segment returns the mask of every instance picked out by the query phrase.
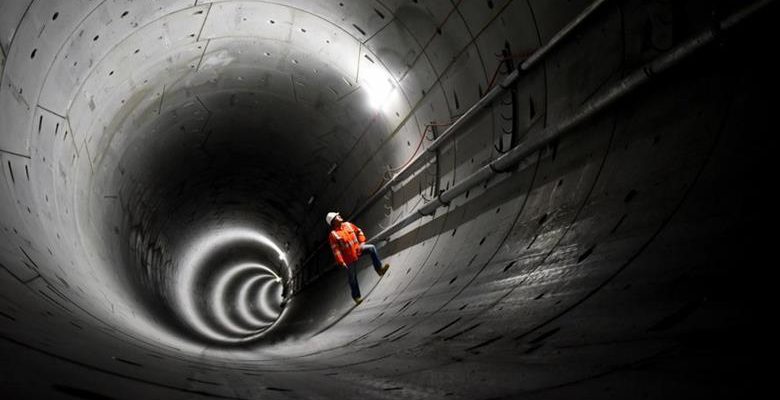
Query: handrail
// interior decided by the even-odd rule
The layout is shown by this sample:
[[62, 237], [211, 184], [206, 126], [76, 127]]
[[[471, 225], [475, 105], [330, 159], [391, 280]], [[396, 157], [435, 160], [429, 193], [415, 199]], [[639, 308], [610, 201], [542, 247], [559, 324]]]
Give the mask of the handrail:
[[666, 52], [652, 61], [637, 69], [613, 86], [602, 95], [587, 102], [575, 113], [553, 127], [545, 129], [536, 136], [519, 143], [507, 152], [476, 171], [449, 189], [442, 192], [434, 199], [369, 239], [369, 243], [377, 243], [422, 217], [431, 215], [440, 207], [446, 206], [456, 197], [477, 185], [498, 174], [510, 172], [512, 167], [541, 148], [561, 138], [583, 123], [653, 79], [660, 73], [664, 72], [706, 45], [712, 42], [718, 33], [728, 30], [773, 1], [771, 0], [762, 0], [720, 21], [716, 26], [697, 35]]
[[406, 177], [409, 172], [417, 169], [419, 165], [433, 157], [437, 149], [454, 137], [456, 132], [478, 114], [500, 94], [514, 85], [521, 75], [537, 65], [555, 48], [603, 4], [609, 0], [596, 0], [553, 36], [549, 42], [535, 51], [516, 69], [501, 82], [490, 90], [457, 119], [421, 153], [417, 156], [402, 169], [394, 175], [371, 196], [356, 210], [347, 219], [353, 219], [359, 215], [391, 189], [391, 187]]

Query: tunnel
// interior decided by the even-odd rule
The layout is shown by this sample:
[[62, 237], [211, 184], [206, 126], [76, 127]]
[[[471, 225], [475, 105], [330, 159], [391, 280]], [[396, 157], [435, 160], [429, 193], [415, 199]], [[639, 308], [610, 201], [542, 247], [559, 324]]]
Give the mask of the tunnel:
[[[762, 286], [771, 270], [771, 142], [778, 64], [772, 53], [777, 7], [773, 1], [559, 0], [1, 0], [0, 9], [0, 345], [3, 399], [393, 399], [736, 398], [756, 393], [761, 324]], [[354, 303], [343, 267], [337, 265], [329, 245], [328, 212], [336, 212], [360, 228], [390, 269], [379, 277], [366, 256], [353, 263], [364, 301]]]

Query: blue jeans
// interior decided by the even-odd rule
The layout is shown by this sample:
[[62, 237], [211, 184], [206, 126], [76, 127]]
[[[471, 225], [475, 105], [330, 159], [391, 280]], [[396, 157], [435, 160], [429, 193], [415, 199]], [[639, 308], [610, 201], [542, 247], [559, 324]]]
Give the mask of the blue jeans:
[[[361, 297], [357, 279], [357, 260], [347, 266], [347, 275], [352, 297], [355, 298]], [[361, 244], [360, 247], [362, 252], [361, 257], [366, 253], [369, 253], [372, 259], [373, 267], [378, 274], [382, 268], [382, 264], [375, 246], [368, 244]]]

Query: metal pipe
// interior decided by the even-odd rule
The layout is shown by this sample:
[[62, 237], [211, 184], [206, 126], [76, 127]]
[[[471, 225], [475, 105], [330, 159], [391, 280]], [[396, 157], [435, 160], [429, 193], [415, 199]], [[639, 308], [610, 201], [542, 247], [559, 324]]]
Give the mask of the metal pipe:
[[[404, 218], [380, 232], [368, 241], [372, 243], [378, 243], [423, 216], [432, 214], [440, 207], [446, 205], [456, 197], [493, 176], [510, 171], [511, 167], [550, 143], [563, 137], [575, 128], [642, 86], [660, 73], [664, 72], [706, 45], [712, 42], [716, 35], [716, 30], [710, 29], [699, 34], [679, 45], [636, 70], [611, 88], [604, 94], [587, 102], [574, 114], [555, 126], [544, 130], [536, 136], [518, 144], [509, 151], [476, 171], [451, 188], [443, 192], [433, 201], [419, 208]], [[769, 4], [773, 0], [764, 0], [734, 14], [725, 19], [718, 24], [718, 29], [722, 31], [727, 30]]]
[[525, 72], [536, 66], [545, 57], [602, 5], [609, 0], [596, 0], [565, 26], [546, 44], [538, 49], [524, 62], [501, 82], [482, 97], [454, 122], [421, 153], [417, 156], [407, 165], [394, 175], [371, 196], [354, 212], [348, 218], [353, 219], [363, 212], [392, 188], [396, 184], [407, 176], [409, 172], [414, 171], [434, 156], [437, 149], [454, 137], [454, 133], [467, 123], [476, 115], [488, 105], [500, 94], [513, 85], [519, 78], [521, 72]]
[[[489, 104], [500, 94], [514, 83], [519, 78], [519, 70], [514, 70], [511, 74], [506, 77], [500, 84], [494, 87], [486, 94], [482, 97], [454, 122], [435, 140], [426, 148], [427, 152], [432, 153], [452, 137], [453, 133], [472, 119], [480, 111]], [[414, 164], [413, 161], [410, 165]]]
[[545, 45], [536, 51], [521, 64], [520, 69], [525, 72], [526, 71], [534, 66], [555, 47], [559, 44], [586, 19], [596, 11], [596, 10], [608, 0], [596, 0], [587, 7], [581, 13], [555, 34], [551, 40]]

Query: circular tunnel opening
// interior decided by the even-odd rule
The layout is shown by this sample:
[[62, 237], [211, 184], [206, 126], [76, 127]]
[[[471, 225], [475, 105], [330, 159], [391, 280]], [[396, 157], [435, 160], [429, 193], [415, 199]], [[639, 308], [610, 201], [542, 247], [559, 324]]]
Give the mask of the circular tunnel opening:
[[[297, 243], [295, 227], [302, 222], [295, 215], [297, 191], [291, 178], [274, 165], [262, 141], [273, 135], [262, 131], [263, 123], [255, 121], [243, 123], [241, 113], [223, 117], [235, 123], [221, 125], [215, 124], [209, 134], [223, 136], [222, 142], [213, 146], [176, 123], [198, 117], [174, 107], [141, 127], [127, 151], [122, 154], [116, 168], [106, 168], [105, 182], [108, 191], [115, 193], [122, 213], [122, 226], [115, 227], [123, 262], [117, 265], [131, 282], [137, 297], [142, 299], [157, 320], [210, 340], [227, 342], [242, 341], [268, 329], [281, 313], [281, 288], [290, 275], [287, 254]], [[241, 292], [241, 283], [252, 279], [272, 277], [262, 294], [252, 293], [259, 289], [250, 287]], [[265, 324], [258, 325], [238, 309], [265, 310]], [[223, 138], [234, 133], [232, 140]]]
[[[305, 228], [320, 219], [314, 203], [330, 181], [321, 179], [326, 165], [332, 173], [337, 157], [350, 151], [348, 138], [359, 134], [347, 121], [375, 117], [377, 102], [387, 102], [393, 90], [387, 72], [365, 75], [382, 77], [382, 93], [368, 90], [355, 96], [359, 101], [339, 104], [326, 100], [334, 92], [323, 82], [313, 81], [312, 86], [300, 85], [300, 94], [286, 97], [272, 89], [273, 74], [286, 66], [256, 62], [266, 54], [265, 48], [238, 40], [225, 43], [225, 47], [205, 54], [201, 67], [172, 84], [164, 70], [145, 78], [145, 84], [121, 94], [120, 107], [101, 118], [110, 121], [100, 139], [109, 150], [97, 159], [89, 193], [93, 194], [87, 215], [101, 215], [94, 231], [106, 254], [120, 254], [122, 263], [112, 263], [152, 320], [161, 326], [194, 341], [215, 344], [247, 343], [264, 335], [282, 315], [295, 259], [299, 263], [318, 243], [318, 238]], [[312, 60], [317, 76], [335, 77], [343, 74], [321, 60]], [[100, 197], [100, 193], [113, 193], [112, 202]]]
[[[287, 314], [293, 278], [319, 246], [327, 230], [321, 217], [333, 208], [347, 213], [372, 193], [388, 166], [401, 164], [411, 150], [405, 136], [418, 136], [419, 121], [412, 114], [394, 64], [399, 55], [387, 49], [370, 49], [335, 19], [287, 5], [258, 4], [235, 7], [226, 3], [212, 6], [219, 12], [243, 17], [234, 21], [249, 30], [239, 31], [207, 21], [211, 4], [181, 7], [170, 13], [149, 12], [145, 24], [131, 26], [124, 35], [103, 35], [90, 46], [112, 39], [112, 45], [90, 60], [55, 61], [54, 71], [75, 71], [65, 80], [75, 85], [72, 98], [62, 90], [40, 95], [67, 108], [67, 120], [53, 121], [54, 135], [63, 131], [47, 162], [58, 163], [63, 182], [58, 200], [61, 227], [47, 236], [54, 242], [68, 236], [66, 247], [74, 253], [69, 280], [86, 279], [89, 301], [131, 337], [195, 351], [204, 344], [244, 343], [264, 335]], [[207, 255], [192, 258], [212, 239], [236, 236]], [[276, 25], [243, 25], [243, 21], [263, 19], [268, 12], [279, 13]], [[231, 272], [249, 263], [263, 268], [241, 273]], [[37, 136], [31, 146], [43, 148], [46, 136]], [[201, 35], [182, 27], [200, 23]], [[386, 217], [381, 210], [369, 218], [373, 221]], [[375, 52], [380, 50], [390, 62], [382, 62]], [[48, 115], [36, 117], [42, 128]], [[292, 33], [281, 39], [280, 27]]]

